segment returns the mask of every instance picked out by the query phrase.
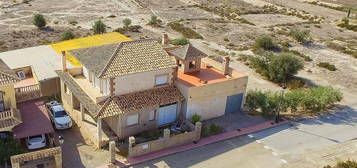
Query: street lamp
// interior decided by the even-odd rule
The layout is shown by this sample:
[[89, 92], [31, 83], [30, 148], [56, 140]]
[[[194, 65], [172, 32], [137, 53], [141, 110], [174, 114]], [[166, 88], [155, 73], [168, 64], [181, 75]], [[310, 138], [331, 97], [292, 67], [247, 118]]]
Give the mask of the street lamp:
[[281, 89], [282, 87], [281, 94], [281, 98], [282, 98], [279, 104], [278, 111], [277, 110], [277, 115], [275, 117], [275, 121], [277, 124], [280, 120], [280, 113], [281, 107], [283, 104], [284, 92], [287, 87], [286, 84], [282, 83], [284, 84], [280, 84]]

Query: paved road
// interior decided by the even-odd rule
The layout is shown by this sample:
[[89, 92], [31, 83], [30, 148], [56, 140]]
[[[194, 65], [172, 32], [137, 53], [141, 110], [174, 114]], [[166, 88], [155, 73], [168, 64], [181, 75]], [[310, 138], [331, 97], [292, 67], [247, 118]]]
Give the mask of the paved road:
[[236, 138], [212, 144], [202, 147], [168, 156], [148, 162], [138, 165], [133, 166], [132, 168], [188, 168], [186, 167], [195, 168], [232, 168], [236, 167], [245, 168], [274, 168], [279, 167], [284, 164], [284, 160], [281, 160], [279, 156], [270, 149], [265, 148], [263, 144], [256, 142], [254, 138], [251, 138], [247, 136], [242, 136]]

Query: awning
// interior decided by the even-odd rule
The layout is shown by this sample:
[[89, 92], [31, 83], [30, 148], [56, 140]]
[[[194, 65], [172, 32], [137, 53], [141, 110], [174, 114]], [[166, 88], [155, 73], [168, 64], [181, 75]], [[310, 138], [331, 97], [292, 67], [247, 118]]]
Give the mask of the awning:
[[21, 114], [23, 123], [15, 127], [13, 131], [15, 139], [16, 138], [22, 138], [37, 135], [43, 134], [50, 133], [54, 132], [50, 119], [47, 113], [44, 101], [40, 99], [29, 101], [23, 102], [18, 104], [18, 108]]

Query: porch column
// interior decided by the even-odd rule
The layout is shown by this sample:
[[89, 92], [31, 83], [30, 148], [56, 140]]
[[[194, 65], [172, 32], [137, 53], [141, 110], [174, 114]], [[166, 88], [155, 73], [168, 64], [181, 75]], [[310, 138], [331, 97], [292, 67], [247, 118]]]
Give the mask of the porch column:
[[55, 162], [56, 168], [62, 168], [62, 157], [61, 153], [59, 154], [57, 154], [53, 157], [55, 158]]
[[110, 161], [111, 163], [115, 163], [116, 161], [115, 156], [116, 152], [115, 145], [116, 147], [115, 141], [110, 141], [109, 144], [109, 149], [110, 157]]
[[85, 110], [82, 104], [83, 103], [80, 103], [80, 107], [81, 117], [81, 121], [84, 121], [85, 119]]
[[102, 119], [100, 118], [98, 118], [97, 123], [97, 129], [98, 143], [99, 144], [98, 147], [100, 147], [100, 144], [102, 140]]
[[13, 168], [20, 168], [20, 163], [18, 162], [13, 162], [11, 163], [12, 167]]

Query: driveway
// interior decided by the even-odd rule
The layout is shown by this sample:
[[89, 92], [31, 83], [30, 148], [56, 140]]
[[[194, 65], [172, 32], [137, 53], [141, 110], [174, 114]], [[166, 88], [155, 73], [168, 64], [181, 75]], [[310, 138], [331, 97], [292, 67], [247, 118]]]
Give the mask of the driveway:
[[100, 149], [100, 150], [94, 148], [94, 146], [90, 144], [86, 144], [86, 142], [81, 135], [81, 132], [80, 132], [78, 127], [73, 127], [73, 128], [66, 130], [58, 130], [56, 131], [58, 135], [62, 135], [64, 137], [63, 152], [63, 167], [66, 168], [92, 168], [97, 167], [106, 163], [108, 163], [109, 153], [107, 150]]

